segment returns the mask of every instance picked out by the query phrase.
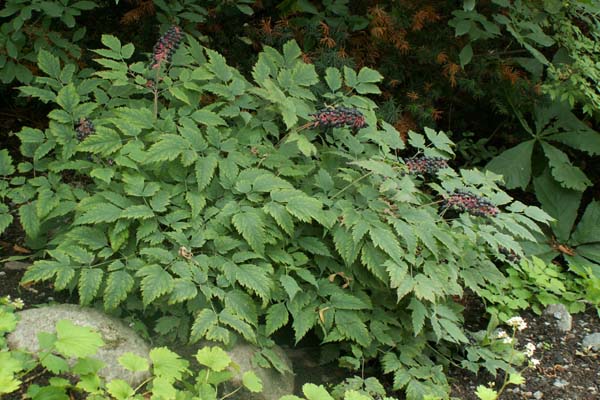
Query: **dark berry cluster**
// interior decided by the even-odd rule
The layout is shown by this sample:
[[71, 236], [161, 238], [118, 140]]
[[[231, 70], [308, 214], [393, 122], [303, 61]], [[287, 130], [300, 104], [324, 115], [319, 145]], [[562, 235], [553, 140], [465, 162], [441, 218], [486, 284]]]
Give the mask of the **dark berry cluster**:
[[442, 210], [451, 209], [460, 212], [467, 212], [472, 215], [477, 216], [495, 216], [499, 213], [499, 209], [492, 203], [488, 199], [480, 197], [468, 191], [457, 189], [442, 201]]
[[92, 122], [89, 118], [80, 118], [80, 119], [79, 123], [75, 129], [77, 134], [77, 140], [82, 141], [89, 136], [95, 133], [95, 128]]
[[499, 253], [503, 254], [509, 262], [514, 263], [518, 263], [521, 259], [521, 258], [514, 250], [506, 248], [502, 246], [499, 246], [498, 249]]
[[159, 68], [162, 62], [170, 62], [173, 55], [177, 49], [183, 36], [181, 28], [177, 26], [172, 26], [156, 43], [153, 48], [153, 53], [151, 67], [152, 69]]
[[367, 126], [364, 115], [361, 112], [354, 108], [339, 106], [332, 108], [324, 108], [311, 115], [313, 119], [309, 126], [314, 128], [319, 127], [339, 127], [346, 126], [355, 129], [360, 129]]
[[410, 174], [419, 174], [423, 175], [427, 174], [431, 175], [435, 174], [438, 170], [449, 167], [446, 160], [440, 157], [431, 157], [423, 156], [421, 157], [413, 158], [406, 161], [406, 165]]

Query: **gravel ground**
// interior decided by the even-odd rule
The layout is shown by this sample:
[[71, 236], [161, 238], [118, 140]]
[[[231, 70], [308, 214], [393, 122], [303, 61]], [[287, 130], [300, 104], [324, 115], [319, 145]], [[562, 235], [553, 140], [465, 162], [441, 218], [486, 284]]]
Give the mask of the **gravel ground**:
[[[572, 330], [562, 333], [557, 327], [557, 320], [552, 314], [539, 316], [532, 313], [525, 313], [521, 316], [526, 320], [528, 327], [517, 335], [520, 345], [529, 342], [536, 344], [535, 357], [541, 361], [536, 368], [529, 368], [523, 373], [526, 383], [519, 386], [512, 385], [501, 395], [500, 400], [534, 399], [563, 400], [600, 400], [600, 352], [588, 351], [582, 347], [582, 339], [592, 333], [600, 333], [600, 319], [597, 310], [591, 306], [586, 312], [572, 315]], [[478, 385], [486, 385], [494, 377], [469, 374], [462, 371], [451, 371], [453, 396], [463, 400], [476, 400], [475, 390]], [[497, 376], [496, 381], [500, 382], [502, 378]]]

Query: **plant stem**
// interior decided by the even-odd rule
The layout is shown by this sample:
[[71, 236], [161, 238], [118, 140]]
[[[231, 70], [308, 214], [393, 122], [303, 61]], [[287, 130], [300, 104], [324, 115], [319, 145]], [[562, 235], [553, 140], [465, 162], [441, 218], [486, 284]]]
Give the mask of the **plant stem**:
[[333, 195], [330, 199], [331, 200], [335, 199], [335, 198], [341, 194], [349, 188], [354, 185], [360, 181], [373, 174], [374, 172], [372, 171], [356, 179], [347, 185], [339, 191]]

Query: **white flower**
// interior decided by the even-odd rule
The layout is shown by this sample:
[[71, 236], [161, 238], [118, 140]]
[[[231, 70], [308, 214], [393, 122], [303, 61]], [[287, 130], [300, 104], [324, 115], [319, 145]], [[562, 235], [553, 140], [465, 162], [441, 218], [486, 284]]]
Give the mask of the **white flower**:
[[530, 363], [534, 366], [536, 367], [540, 364], [540, 360], [539, 360], [535, 358], [530, 358]]
[[532, 357], [536, 348], [536, 347], [533, 343], [529, 342], [525, 347], [526, 351], [525, 349], [524, 354], [528, 357]]
[[512, 344], [513, 342], [513, 338], [510, 337], [506, 337], [502, 339], [502, 342], [506, 344]]
[[513, 317], [506, 321], [506, 323], [519, 331], [521, 331], [527, 328], [527, 324], [525, 321], [522, 317], [516, 316], [517, 317]]
[[507, 332], [502, 329], [497, 329], [494, 333], [494, 337], [497, 339], [503, 339], [508, 337], [508, 336]]
[[18, 298], [14, 300], [13, 299], [12, 304], [15, 308], [20, 309], [24, 307], [24, 301], [20, 298]]

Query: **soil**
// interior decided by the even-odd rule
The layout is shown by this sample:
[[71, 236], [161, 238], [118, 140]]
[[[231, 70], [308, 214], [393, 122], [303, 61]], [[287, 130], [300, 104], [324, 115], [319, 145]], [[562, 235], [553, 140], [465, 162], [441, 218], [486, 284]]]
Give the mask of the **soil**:
[[[517, 338], [521, 347], [530, 341], [537, 346], [533, 357], [540, 360], [539, 366], [524, 371], [525, 384], [518, 386], [510, 385], [500, 397], [501, 400], [534, 399], [565, 400], [600, 400], [600, 352], [586, 352], [582, 347], [581, 342], [586, 335], [600, 331], [600, 318], [596, 309], [591, 307], [584, 312], [572, 315], [573, 322], [571, 331], [565, 333], [558, 330], [556, 326], [556, 320], [553, 315], [538, 315], [528, 312], [522, 315], [529, 326], [518, 334]], [[501, 385], [504, 376], [475, 375], [461, 370], [452, 370], [451, 374], [452, 395], [462, 400], [478, 400], [475, 391], [478, 385], [487, 385], [491, 380], [497, 390]]]

